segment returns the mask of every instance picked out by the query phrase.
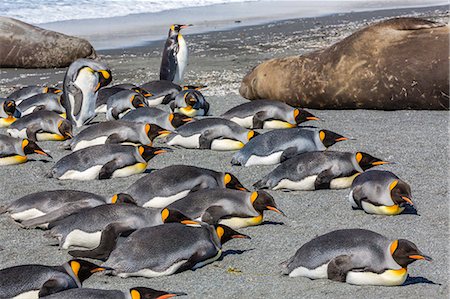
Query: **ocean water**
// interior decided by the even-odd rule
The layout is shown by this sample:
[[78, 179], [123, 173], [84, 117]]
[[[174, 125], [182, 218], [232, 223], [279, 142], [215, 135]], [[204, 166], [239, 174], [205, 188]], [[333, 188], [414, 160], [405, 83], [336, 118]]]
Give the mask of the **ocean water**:
[[101, 18], [123, 16], [141, 13], [151, 13], [183, 8], [190, 7], [197, 7], [218, 4], [241, 2], [257, 1], [259, 0], [178, 0], [174, 1], [168, 0], [0, 0], [0, 16], [12, 17], [24, 21], [28, 23], [37, 24], [59, 21], [82, 19]]

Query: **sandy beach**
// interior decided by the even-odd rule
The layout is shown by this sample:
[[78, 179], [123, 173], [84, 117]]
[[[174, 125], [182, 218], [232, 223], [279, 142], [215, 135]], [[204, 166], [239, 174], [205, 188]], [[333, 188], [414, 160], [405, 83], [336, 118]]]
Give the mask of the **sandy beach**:
[[[84, 287], [125, 290], [134, 286], [145, 286], [158, 289], [187, 292], [189, 298], [358, 298], [449, 298], [449, 274], [448, 143], [448, 111], [396, 111], [392, 112], [359, 110], [336, 111], [328, 110], [310, 110], [324, 121], [307, 123], [357, 139], [336, 144], [331, 150], [348, 151], [363, 151], [398, 164], [378, 168], [392, 171], [411, 185], [419, 216], [406, 214], [393, 217], [375, 216], [352, 210], [347, 199], [349, 190], [325, 190], [313, 192], [270, 192], [278, 205], [289, 217], [284, 218], [274, 213], [265, 213], [265, 223], [260, 226], [240, 230], [251, 236], [252, 240], [233, 240], [224, 245], [225, 254], [221, 260], [196, 271], [187, 271], [173, 276], [150, 279], [138, 278], [123, 279], [96, 274], [85, 282]], [[223, 31], [185, 35], [190, 51], [190, 62], [184, 81], [209, 85], [204, 93], [211, 105], [211, 113], [216, 116], [245, 101], [237, 92], [243, 76], [258, 63], [269, 58], [301, 54], [323, 48], [336, 42], [368, 24], [396, 16], [414, 16], [449, 23], [449, 6], [425, 8], [412, 8], [338, 14], [315, 18], [293, 19]], [[412, 241], [426, 254], [433, 258], [433, 262], [418, 261], [409, 267], [409, 277], [404, 286], [396, 287], [355, 286], [324, 280], [311, 280], [304, 278], [289, 278], [280, 274], [280, 263], [292, 256], [301, 245], [319, 235], [341, 228], [363, 228], [373, 230], [393, 239], [404, 238]], [[41, 147], [53, 155], [53, 160], [33, 156], [36, 160], [19, 166], [2, 166], [2, 192], [0, 202], [8, 202], [33, 192], [65, 188], [94, 192], [108, 197], [125, 189], [143, 175], [100, 181], [59, 181], [45, 177], [55, 162], [68, 153], [60, 148], [60, 143], [40, 142]], [[0, 215], [0, 268], [29, 263], [61, 264], [71, 258], [66, 252], [50, 245], [42, 230], [26, 230], [19, 228], [8, 216]], [[140, 47], [100, 51], [101, 58], [111, 67], [115, 84], [128, 82], [138, 84], [158, 79], [162, 41], [155, 41]], [[233, 152], [214, 152], [197, 150], [177, 149], [173, 152], [159, 156], [149, 162], [149, 169], [159, 169], [172, 164], [187, 164], [233, 172], [247, 188], [271, 170], [274, 166], [232, 167], [230, 163]], [[17, 86], [33, 84], [61, 84], [66, 69], [27, 70], [13, 69], [0, 69], [0, 97], [6, 96]], [[0, 129], [0, 133], [5, 134], [6, 129]]]

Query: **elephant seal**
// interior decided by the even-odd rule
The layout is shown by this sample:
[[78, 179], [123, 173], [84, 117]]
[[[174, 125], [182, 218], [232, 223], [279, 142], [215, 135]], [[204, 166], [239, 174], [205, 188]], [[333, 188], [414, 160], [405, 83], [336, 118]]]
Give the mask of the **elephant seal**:
[[23, 68], [44, 68], [67, 67], [74, 61], [79, 58], [97, 58], [97, 54], [91, 44], [86, 40], [43, 29], [12, 18], [4, 17], [0, 17], [0, 67]]
[[250, 100], [261, 99], [269, 99], [281, 101], [294, 106], [318, 109], [369, 109], [392, 110], [408, 109], [425, 110], [448, 110], [449, 106], [449, 25], [442, 24], [418, 18], [395, 18], [366, 27], [354, 33], [341, 41], [325, 49], [300, 56], [295, 56], [269, 60], [259, 65], [243, 78], [239, 92], [242, 96]]

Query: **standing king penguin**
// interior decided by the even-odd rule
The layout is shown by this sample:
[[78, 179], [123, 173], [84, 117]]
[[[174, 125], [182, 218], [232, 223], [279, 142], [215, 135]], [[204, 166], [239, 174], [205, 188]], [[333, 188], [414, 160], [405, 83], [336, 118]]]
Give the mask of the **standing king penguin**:
[[170, 27], [168, 36], [163, 51], [163, 55], [160, 70], [160, 80], [167, 80], [179, 84], [183, 81], [184, 72], [186, 67], [188, 63], [188, 50], [187, 45], [180, 31], [182, 29], [192, 25], [181, 25], [175, 24]]
[[109, 84], [112, 80], [111, 71], [102, 63], [88, 59], [78, 59], [70, 65], [65, 75], [64, 82], [63, 99], [62, 103], [65, 109], [66, 109], [67, 117], [77, 128], [88, 123], [95, 117], [96, 101], [99, 89]]

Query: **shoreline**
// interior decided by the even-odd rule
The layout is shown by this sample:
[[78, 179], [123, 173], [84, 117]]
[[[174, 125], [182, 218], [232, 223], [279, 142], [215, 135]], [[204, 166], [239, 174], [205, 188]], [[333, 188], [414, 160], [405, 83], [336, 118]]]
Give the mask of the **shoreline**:
[[371, 1], [363, 2], [345, 1], [337, 2], [324, 1], [325, 6], [318, 11], [317, 4], [312, 5], [310, 1], [262, 1], [229, 3], [162, 11], [155, 13], [140, 13], [124, 16], [93, 19], [80, 19], [38, 24], [41, 28], [57, 31], [65, 34], [72, 35], [87, 39], [98, 50], [123, 49], [147, 45], [152, 42], [165, 39], [168, 28], [172, 23], [194, 24], [194, 26], [184, 31], [185, 36], [228, 30], [233, 30], [250, 26], [257, 26], [277, 22], [298, 19], [325, 17], [341, 14], [382, 11], [387, 10], [407, 9], [412, 10], [433, 7], [442, 7], [449, 6], [439, 1], [421, 5], [415, 2], [411, 4], [411, 1], [401, 0], [392, 4], [388, 1], [387, 7], [379, 7], [387, 2]]

